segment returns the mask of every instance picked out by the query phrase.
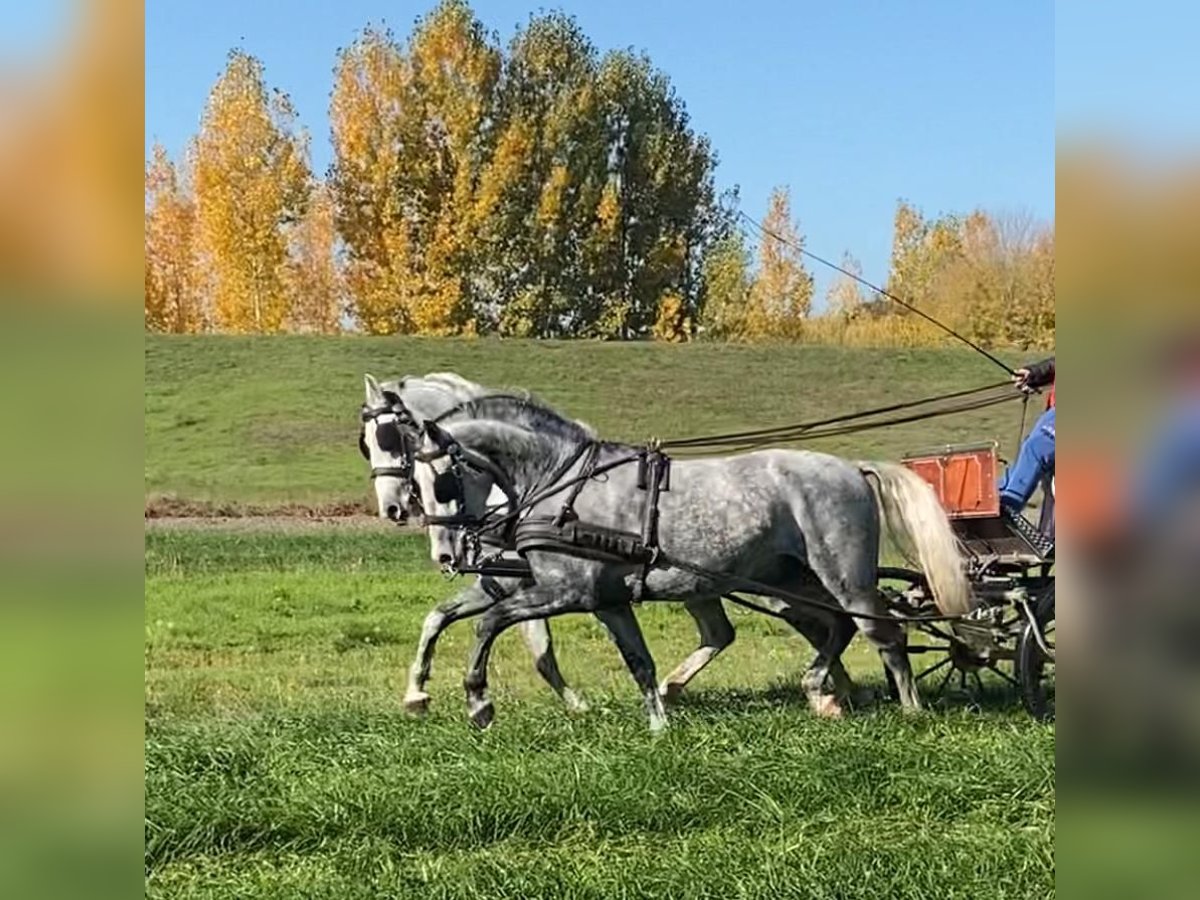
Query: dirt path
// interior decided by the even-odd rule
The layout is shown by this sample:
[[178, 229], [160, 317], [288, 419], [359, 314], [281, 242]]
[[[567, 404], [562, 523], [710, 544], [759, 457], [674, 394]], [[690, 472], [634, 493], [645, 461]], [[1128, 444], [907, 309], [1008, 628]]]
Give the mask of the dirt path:
[[[395, 532], [400, 527], [369, 515], [329, 516], [262, 515], [258, 516], [166, 516], [148, 517], [144, 519], [145, 530], [205, 529], [232, 531], [268, 531], [292, 533], [314, 530], [331, 530]], [[417, 533], [419, 529], [411, 525], [399, 529], [407, 533]]]

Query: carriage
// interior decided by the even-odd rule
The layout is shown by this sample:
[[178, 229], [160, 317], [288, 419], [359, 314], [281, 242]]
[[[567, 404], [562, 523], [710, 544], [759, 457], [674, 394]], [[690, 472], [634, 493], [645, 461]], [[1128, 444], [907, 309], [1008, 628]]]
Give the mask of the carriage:
[[[1052, 479], [1044, 484], [1040, 521], [1036, 526], [1021, 516], [1002, 511], [996, 485], [1000, 465], [995, 443], [953, 445], [907, 455], [902, 462], [933, 487], [967, 553], [974, 608], [965, 616], [952, 622], [917, 622], [907, 651], [926, 664], [915, 666], [918, 681], [936, 678], [934, 691], [940, 695], [953, 688], [982, 700], [986, 678], [1006, 682], [1018, 691], [1029, 714], [1044, 720], [1054, 717], [1054, 627], [1055, 609], [1053, 493]], [[924, 619], [936, 610], [921, 572], [901, 567], [880, 567], [880, 587], [892, 611], [904, 618]]]
[[[947, 447], [909, 455], [899, 465], [800, 455], [739, 471], [735, 481], [717, 471], [720, 485], [751, 482], [796, 502], [815, 485], [842, 504], [824, 508], [825, 521], [765, 518], [726, 539], [761, 542], [764, 527], [815, 528], [829, 550], [799, 570], [779, 568], [765, 582], [708, 559], [704, 535], [689, 527], [695, 521], [742, 522], [718, 515], [725, 497], [715, 488], [695, 488], [715, 470], [703, 468], [683, 492], [671, 491], [673, 457], [722, 455], [720, 465], [731, 466], [741, 451], [896, 425], [1006, 402], [1015, 395], [1007, 382], [805, 423], [635, 445], [600, 441], [592, 430], [523, 395], [490, 392], [457, 376], [438, 375], [398, 382], [396, 392], [385, 391], [368, 376], [359, 447], [371, 462], [381, 514], [390, 518], [417, 496], [430, 533], [431, 555], [450, 574], [479, 576], [475, 584], [429, 613], [404, 701], [407, 709], [421, 713], [430, 699], [424, 691], [436, 636], [452, 621], [484, 611], [465, 685], [472, 722], [485, 728], [493, 714], [485, 692], [488, 649], [500, 630], [520, 621], [538, 631], [531, 646], [545, 679], [572, 705], [549, 648], [548, 617], [563, 612], [593, 612], [604, 620], [644, 695], [652, 729], [665, 726], [664, 697], [671, 697], [733, 639], [719, 598], [787, 620], [819, 650], [802, 681], [816, 710], [827, 709], [828, 685], [839, 688], [832, 669], [851, 634], [843, 626], [852, 620], [879, 650], [895, 694], [904, 706], [918, 707], [917, 683], [940, 675], [934, 691], [962, 690], [984, 700], [989, 680], [1013, 685], [1032, 716], [1054, 717], [1054, 561], [1052, 485], [1046, 485], [1041, 526], [1002, 509], [996, 484], [1000, 464], [995, 443]], [[701, 645], [660, 684], [629, 606], [647, 600], [682, 600], [690, 592]], [[889, 532], [915, 541], [921, 569], [879, 565], [875, 511], [865, 514], [859, 491], [865, 478]], [[598, 569], [553, 563], [534, 571], [529, 554], [604, 563], [618, 577], [593, 581]], [[670, 492], [671, 523], [670, 542], [660, 542], [660, 498]], [[810, 596], [802, 579], [817, 578], [828, 599]], [[372, 458], [365, 441], [367, 422], [380, 457]], [[417, 462], [424, 484], [405, 485]], [[467, 475], [477, 485], [467, 497]], [[869, 582], [858, 580], [869, 564]], [[911, 667], [905, 654], [921, 658]]]

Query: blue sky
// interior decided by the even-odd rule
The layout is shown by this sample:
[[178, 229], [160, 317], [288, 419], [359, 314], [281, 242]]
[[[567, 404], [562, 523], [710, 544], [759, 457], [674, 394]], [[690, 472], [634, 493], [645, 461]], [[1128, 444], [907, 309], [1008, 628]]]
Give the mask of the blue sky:
[[[1027, 212], [1049, 221], [1054, 213], [1054, 8], [1048, 0], [879, 2], [716, 2], [709, 0], [577, 0], [556, 5], [575, 16], [599, 49], [629, 46], [644, 50], [670, 76], [698, 128], [709, 135], [720, 156], [719, 187], [740, 186], [743, 210], [758, 219], [772, 185], [790, 185], [794, 211], [813, 251], [837, 259], [847, 249], [861, 260], [868, 279], [885, 279], [895, 202], [905, 197], [930, 214], [976, 208]], [[329, 163], [327, 105], [335, 54], [364, 24], [385, 22], [402, 35], [433, 2], [256, 2], [152, 0], [146, 10], [145, 146], [157, 139], [177, 154], [195, 131], [206, 94], [233, 46], [262, 58], [270, 84], [288, 92], [313, 137], [313, 168], [322, 173]], [[538, 5], [535, 0], [474, 0], [476, 14], [505, 41]], [[831, 276], [814, 269], [822, 292]]]

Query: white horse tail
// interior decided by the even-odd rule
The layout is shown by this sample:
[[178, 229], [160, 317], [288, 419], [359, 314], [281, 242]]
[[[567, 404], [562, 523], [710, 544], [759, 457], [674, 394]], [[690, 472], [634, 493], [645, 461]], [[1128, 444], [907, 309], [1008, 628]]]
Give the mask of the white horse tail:
[[944, 615], [963, 615], [969, 611], [971, 591], [965, 570], [965, 559], [947, 516], [931, 486], [908, 468], [894, 463], [859, 462], [858, 466], [872, 486], [882, 517], [890, 533], [904, 552], [915, 551], [915, 557], [926, 577], [938, 608]]

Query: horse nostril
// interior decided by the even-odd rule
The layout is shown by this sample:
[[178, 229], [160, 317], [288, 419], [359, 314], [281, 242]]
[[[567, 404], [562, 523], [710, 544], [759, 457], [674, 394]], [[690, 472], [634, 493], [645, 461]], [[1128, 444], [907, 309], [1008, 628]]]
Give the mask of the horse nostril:
[[453, 556], [447, 553], [441, 553], [438, 559], [439, 563], [443, 565], [448, 565], [453, 562]]
[[400, 510], [399, 506], [394, 504], [386, 506], [386, 512], [387, 518], [393, 521], [397, 521], [399, 518]]

